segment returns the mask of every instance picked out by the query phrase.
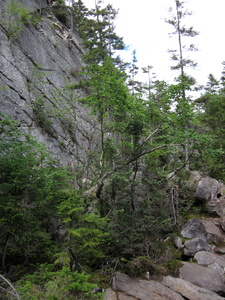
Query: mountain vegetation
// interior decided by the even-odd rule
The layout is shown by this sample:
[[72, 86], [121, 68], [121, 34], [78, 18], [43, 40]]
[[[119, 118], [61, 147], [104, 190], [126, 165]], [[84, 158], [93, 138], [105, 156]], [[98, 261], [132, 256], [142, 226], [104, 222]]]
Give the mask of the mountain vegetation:
[[[18, 293], [16, 297], [20, 299], [101, 299], [101, 294], [92, 292], [97, 285], [103, 288], [108, 286], [114, 270], [125, 270], [131, 275], [140, 275], [148, 267], [154, 269], [154, 274], [159, 275], [162, 269], [171, 265], [176, 256], [170, 243], [164, 242], [167, 237], [177, 231], [189, 215], [197, 213], [200, 208], [195, 206], [193, 194], [184, 184], [191, 170], [196, 170], [225, 182], [225, 144], [223, 140], [225, 133], [225, 109], [224, 105], [225, 89], [225, 69], [218, 80], [210, 73], [208, 83], [201, 89], [201, 96], [193, 96], [196, 89], [196, 80], [185, 72], [186, 67], [195, 64], [191, 59], [183, 56], [184, 46], [182, 42], [182, 36], [194, 38], [198, 33], [192, 28], [186, 28], [183, 23], [187, 14], [184, 1], [174, 0], [175, 12], [167, 22], [172, 25], [178, 38], [178, 51], [172, 51], [173, 69], [179, 70], [179, 74], [172, 84], [151, 77], [151, 67], [147, 66], [144, 70], [149, 76], [148, 84], [136, 81], [137, 62], [135, 52], [131, 63], [123, 62], [118, 54], [125, 46], [122, 38], [116, 34], [114, 23], [118, 12], [110, 5], [104, 6], [98, 1], [94, 9], [88, 9], [81, 0], [76, 0], [66, 12], [74, 20], [75, 28], [82, 40], [87, 53], [82, 57], [85, 65], [79, 72], [79, 82], [67, 85], [67, 91], [82, 95], [75, 100], [89, 111], [98, 134], [96, 138], [89, 141], [89, 148], [84, 150], [86, 159], [81, 161], [73, 169], [61, 166], [50, 155], [43, 144], [38, 143], [31, 135], [21, 133], [19, 123], [1, 114], [0, 120], [0, 269], [2, 274], [12, 282]], [[13, 1], [8, 8], [17, 10], [16, 21], [31, 22], [31, 16]], [[0, 288], [1, 299], [12, 299], [12, 292], [8, 292], [7, 281]], [[57, 8], [54, 8], [63, 19], [65, 5], [64, 1], [56, 1]], [[13, 30], [8, 21], [9, 33], [14, 38], [22, 29], [22, 25]], [[71, 115], [76, 119], [76, 111], [69, 110]], [[192, 43], [189, 50], [195, 50]]]

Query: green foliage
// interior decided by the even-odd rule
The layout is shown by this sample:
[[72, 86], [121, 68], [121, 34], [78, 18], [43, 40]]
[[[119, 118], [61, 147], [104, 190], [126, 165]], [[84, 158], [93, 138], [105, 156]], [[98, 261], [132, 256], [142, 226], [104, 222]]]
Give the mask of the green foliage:
[[174, 259], [174, 258], [170, 260], [167, 263], [167, 267], [170, 275], [173, 276], [179, 276], [179, 270], [183, 265], [181, 261], [182, 260]]
[[58, 207], [58, 215], [62, 220], [65, 229], [67, 233], [67, 238], [68, 242], [65, 246], [67, 250], [73, 255], [74, 263], [78, 269], [78, 265], [93, 267], [99, 266], [101, 260], [104, 256], [103, 248], [104, 250], [104, 244], [106, 243], [108, 234], [108, 218], [100, 218], [97, 213], [92, 213], [91, 210], [95, 208], [89, 208], [90, 212], [88, 210], [88, 205], [86, 202], [87, 212], [85, 209], [84, 204], [84, 200], [78, 195], [75, 193], [63, 200]]
[[[174, 32], [172, 33], [176, 35], [178, 41], [177, 50], [170, 50], [171, 54], [171, 59], [177, 63], [170, 68], [174, 70], [179, 70], [179, 75], [177, 79], [178, 84], [170, 86], [170, 92], [174, 101], [173, 104], [176, 110], [177, 123], [174, 128], [176, 128], [179, 124], [179, 130], [186, 132], [188, 129], [192, 127], [193, 113], [193, 107], [191, 101], [191, 99], [188, 95], [193, 88], [195, 84], [195, 80], [190, 76], [186, 75], [186, 69], [189, 67], [195, 68], [197, 64], [192, 60], [188, 57], [185, 57], [185, 51], [195, 51], [197, 50], [193, 44], [188, 47], [183, 44], [185, 39], [188, 37], [193, 38], [199, 34], [191, 27], [186, 27], [183, 23], [183, 19], [188, 15], [192, 14], [186, 10], [184, 1], [174, 0], [174, 13], [172, 7], [170, 10], [171, 14], [171, 18], [165, 21], [173, 26]], [[192, 142], [187, 136], [184, 146], [184, 162], [186, 169], [190, 169], [190, 147]]]
[[37, 18], [35, 15], [34, 19], [32, 15], [24, 5], [16, 0], [11, 0], [6, 6], [6, 10], [2, 15], [1, 17], [3, 26], [4, 26], [8, 37], [13, 39], [18, 38], [20, 34], [23, 29], [24, 25], [33, 24], [35, 25], [37, 22]]
[[[163, 182], [160, 183], [158, 178], [150, 178], [150, 168], [149, 170], [149, 174], [145, 173], [145, 180], [141, 182], [137, 180], [132, 179], [132, 173], [129, 174], [124, 172], [114, 174], [112, 181], [105, 191], [104, 198], [108, 203], [111, 213], [110, 215], [111, 219], [110, 226], [111, 224], [110, 236], [112, 239], [112, 245], [110, 249], [112, 256], [118, 256], [130, 260], [137, 256], [147, 256], [156, 260], [161, 256], [164, 250], [161, 253], [160, 247], [156, 246], [156, 241], [157, 237], [172, 229], [167, 200], [163, 190]], [[164, 222], [168, 220], [167, 224]]]
[[[185, 37], [192, 37], [192, 38], [198, 35], [198, 32], [193, 29], [193, 27], [188, 27], [183, 24], [183, 20], [187, 16], [191, 15], [192, 13], [186, 10], [185, 5], [186, 1], [174, 0], [174, 11], [173, 13], [173, 8], [170, 8], [171, 18], [168, 20], [166, 20], [167, 23], [173, 26], [174, 32], [171, 34], [175, 34], [178, 38], [178, 50], [170, 50], [172, 60], [176, 62], [176, 65], [172, 66], [171, 69], [180, 71], [180, 75], [181, 77], [185, 76], [185, 74], [184, 69], [188, 67], [196, 67], [197, 64], [192, 60], [188, 57], [184, 57], [184, 53], [187, 51], [197, 51], [196, 47], [192, 44], [187, 47], [186, 45], [183, 45], [183, 41]], [[183, 81], [182, 77], [180, 81]]]
[[[115, 68], [111, 59], [108, 57], [104, 60], [102, 65], [95, 64], [90, 66], [87, 73], [91, 78], [87, 82], [83, 82], [83, 84], [87, 84], [91, 90], [91, 94], [81, 100], [93, 109], [94, 114], [99, 114], [99, 118], [109, 118], [109, 114], [110, 114], [119, 121], [125, 113], [126, 109], [129, 110], [129, 96], [128, 91], [125, 85], [125, 81], [120, 71]], [[100, 119], [100, 123], [104, 121]]]
[[72, 272], [68, 267], [64, 267], [60, 269], [56, 270], [55, 265], [40, 265], [40, 269], [33, 274], [34, 275], [29, 275], [17, 282], [18, 288], [19, 293], [21, 293], [21, 300], [38, 300], [45, 299], [49, 300], [76, 299], [99, 299], [99, 297], [92, 294], [92, 290], [97, 286], [89, 281], [90, 277], [83, 272], [78, 274], [78, 271]]
[[[0, 225], [1, 231], [0, 236], [1, 270], [13, 268], [13, 279], [17, 280], [28, 270], [36, 270], [34, 274], [24, 278], [17, 283], [22, 299], [82, 299], [99, 299], [98, 295], [92, 295], [93, 284], [89, 282], [89, 277], [80, 269], [93, 268], [99, 268], [105, 256], [106, 242], [108, 242], [108, 218], [100, 218], [94, 204], [89, 203], [76, 192], [69, 188], [68, 182], [71, 178], [66, 169], [55, 167], [55, 162], [51, 160], [44, 148], [28, 135], [23, 134], [17, 129], [19, 125], [8, 118], [1, 117], [0, 128], [0, 209]], [[50, 222], [58, 222], [62, 233], [50, 231]], [[56, 264], [50, 264], [54, 256]], [[37, 265], [42, 263], [41, 267], [37, 272]], [[20, 267], [20, 275], [18, 271]]]
[[44, 104], [45, 104], [45, 100], [43, 96], [38, 94], [37, 93], [35, 101], [32, 103], [35, 120], [37, 125], [39, 126], [45, 131], [51, 135], [53, 134], [52, 123], [50, 119], [50, 112], [47, 111], [47, 109]]
[[51, 8], [54, 14], [58, 20], [64, 24], [68, 21], [70, 13], [70, 11], [66, 5], [65, 5], [64, 1], [57, 0], [55, 4]]
[[28, 135], [21, 134], [17, 127], [19, 125], [7, 118], [0, 121], [1, 134], [0, 137], [0, 188], [1, 192], [0, 197], [0, 218], [1, 236], [0, 251], [3, 258], [1, 262], [3, 268], [11, 264], [25, 261], [30, 262], [43, 261], [51, 256], [54, 249], [48, 229], [48, 222], [55, 210], [59, 196], [58, 191], [60, 190], [68, 175], [65, 169], [59, 168], [55, 168], [54, 163], [50, 158], [44, 148]]
[[126, 263], [123, 267], [123, 271], [128, 275], [132, 277], [142, 277], [147, 273], [145, 272], [149, 272], [150, 277], [156, 273], [157, 273], [157, 266], [155, 262], [155, 261], [148, 257], [142, 256], [140, 257], [138, 257], [131, 261]]
[[[33, 275], [25, 277], [18, 283], [23, 299], [94, 299], [90, 292], [94, 288], [83, 270], [98, 269], [105, 263], [114, 260], [114, 265], [107, 268], [114, 271], [118, 262], [127, 261], [125, 268], [130, 274], [137, 276], [149, 271], [158, 275], [161, 270], [155, 263], [167, 262], [167, 268], [175, 274], [179, 265], [174, 259], [171, 247], [162, 240], [191, 212], [193, 204], [193, 192], [184, 183], [187, 178], [187, 171], [181, 170], [187, 163], [193, 168], [198, 168], [218, 178], [224, 179], [224, 89], [225, 75], [219, 83], [212, 75], [205, 94], [198, 101], [200, 108], [198, 112], [188, 95], [195, 84], [195, 80], [184, 72], [185, 67], [193, 65], [192, 61], [183, 57], [184, 48], [180, 39], [178, 50], [172, 57], [177, 63], [173, 68], [181, 71], [174, 84], [168, 84], [164, 81], [153, 81], [149, 79], [149, 85], [145, 87], [135, 80], [137, 69], [135, 51], [130, 69], [130, 78], [124, 72], [124, 68], [118, 65], [119, 59], [114, 57], [114, 50], [124, 48], [122, 40], [115, 34], [113, 23], [117, 14], [110, 4], [103, 9], [97, 2], [96, 9], [89, 10], [78, 0], [71, 10], [74, 14], [77, 28], [88, 50], [84, 58], [86, 66], [79, 74], [80, 82], [70, 84], [67, 90], [79, 89], [87, 94], [78, 100], [90, 113], [96, 119], [90, 121], [94, 139], [85, 130], [80, 132], [90, 147], [85, 158], [76, 157], [76, 174], [69, 175], [66, 169], [57, 167], [44, 148], [28, 135], [22, 134], [18, 129], [19, 125], [6, 118], [1, 118], [0, 129], [0, 253], [2, 257], [1, 266], [4, 271], [13, 266], [18, 270], [22, 264], [26, 266], [33, 264]], [[78, 140], [75, 134], [76, 106], [72, 96], [67, 107], [60, 103], [65, 91], [59, 91], [54, 101], [62, 107], [60, 112], [57, 105], [49, 109], [44, 96], [37, 93], [38, 89], [45, 81], [45, 74], [41, 66], [36, 65], [29, 88], [35, 99], [32, 104], [36, 123], [51, 135], [53, 131], [50, 117], [59, 118], [63, 123], [73, 142]], [[24, 24], [32, 24], [31, 14], [16, 1], [12, 1], [8, 6], [4, 25], [9, 35], [15, 38], [20, 34]], [[184, 35], [195, 36], [196, 32], [180, 25], [185, 13], [182, 1], [176, 1], [176, 17], [169, 21], [180, 38]], [[55, 14], [62, 22], [66, 22], [69, 11], [61, 1], [57, 1]], [[166, 174], [172, 171], [179, 171], [178, 181], [172, 187], [167, 187]], [[180, 186], [175, 200], [171, 198], [172, 188]], [[55, 232], [50, 232], [49, 225], [55, 222], [59, 225]], [[164, 149], [170, 144], [176, 144], [173, 148]], [[72, 187], [75, 180], [77, 191]], [[54, 265], [50, 264], [55, 259]]]
[[88, 52], [85, 56], [85, 62], [90, 63], [96, 62], [98, 63], [103, 61], [106, 56], [112, 57], [114, 50], [119, 50], [124, 49], [124, 44], [122, 38], [118, 37], [114, 30], [115, 28], [113, 23], [117, 15], [117, 11], [109, 4], [103, 8], [100, 5], [100, 1], [97, 3], [95, 9], [88, 10], [82, 1], [80, 0], [74, 2], [74, 17], [76, 21], [76, 26], [77, 30], [83, 41], [84, 45], [88, 50]]
[[216, 80], [210, 73], [209, 77], [209, 81], [206, 87], [205, 92], [200, 98], [195, 101], [200, 108], [197, 118], [199, 122], [199, 126], [201, 130], [207, 137], [205, 145], [202, 148], [200, 152], [201, 156], [201, 164], [204, 171], [209, 173], [209, 175], [218, 179], [224, 180], [225, 176], [224, 169], [225, 145], [224, 141], [225, 131], [224, 123], [225, 119], [225, 107], [224, 102], [225, 96], [224, 92], [223, 75], [220, 81]]

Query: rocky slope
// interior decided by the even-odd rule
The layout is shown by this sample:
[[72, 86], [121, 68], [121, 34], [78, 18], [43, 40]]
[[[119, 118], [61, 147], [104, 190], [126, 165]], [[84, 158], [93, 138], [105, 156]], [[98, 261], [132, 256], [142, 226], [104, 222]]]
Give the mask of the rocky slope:
[[[76, 160], [84, 159], [85, 149], [89, 147], [96, 130], [96, 125], [84, 108], [77, 103], [77, 97], [81, 95], [67, 88], [71, 83], [76, 83], [79, 78], [77, 71], [82, 67], [82, 55], [84, 54], [79, 37], [71, 28], [69, 12], [63, 24], [55, 17], [53, 8], [48, 6], [47, 0], [20, 0], [16, 2], [18, 12], [13, 11], [11, 1], [3, 0], [0, 3], [1, 18], [0, 27], [0, 97], [1, 113], [19, 121], [21, 130], [34, 136], [48, 147], [54, 156], [63, 164], [76, 163]], [[24, 14], [22, 10], [25, 7], [29, 14], [29, 21], [25, 20]]]
[[130, 299], [151, 300], [179, 300], [183, 299], [196, 300], [220, 300], [224, 299], [225, 293], [225, 265], [224, 246], [217, 246], [222, 244], [225, 238], [225, 234], [221, 229], [219, 218], [215, 218], [204, 220], [193, 218], [186, 223], [181, 233], [183, 237], [189, 237], [182, 246], [186, 261], [182, 261], [182, 265], [179, 269], [179, 276], [175, 278], [171, 276], [163, 276], [162, 280], [158, 281], [154, 280], [145, 280], [131, 279], [128, 275], [116, 272], [113, 278], [112, 287], [107, 289], [104, 296], [104, 300], [126, 300]]
[[189, 183], [196, 188], [196, 200], [201, 199], [202, 203], [207, 205], [212, 214], [218, 213], [217, 217], [215, 216], [206, 218], [196, 217], [190, 219], [183, 227], [179, 236], [174, 237], [174, 243], [184, 260], [179, 268], [177, 277], [165, 276], [159, 281], [153, 280], [147, 280], [131, 279], [128, 275], [117, 272], [114, 276], [111, 287], [107, 289], [103, 300], [138, 300], [180, 300], [184, 299], [193, 300], [219, 300], [225, 299], [225, 250], [224, 211], [225, 199], [224, 201], [225, 187], [223, 184], [212, 178], [208, 177], [203, 177], [197, 172], [192, 172]]

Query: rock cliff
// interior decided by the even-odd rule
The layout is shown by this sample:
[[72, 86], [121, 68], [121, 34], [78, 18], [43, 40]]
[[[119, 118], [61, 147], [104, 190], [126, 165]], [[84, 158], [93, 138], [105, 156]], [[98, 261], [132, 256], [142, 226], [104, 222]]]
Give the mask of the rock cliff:
[[85, 154], [84, 150], [88, 145], [95, 132], [95, 127], [86, 110], [77, 102], [77, 98], [82, 96], [67, 88], [72, 83], [76, 83], [80, 77], [76, 74], [82, 65], [82, 57], [84, 53], [79, 36], [76, 32], [71, 30], [69, 8], [67, 16], [64, 10], [64, 23], [60, 22], [55, 16], [53, 7], [45, 0], [20, 0], [16, 1], [2, 0], [0, 4], [1, 17], [0, 28], [0, 97], [1, 113], [19, 121], [21, 130], [34, 136], [40, 141], [44, 143], [54, 156], [64, 165], [84, 159]]

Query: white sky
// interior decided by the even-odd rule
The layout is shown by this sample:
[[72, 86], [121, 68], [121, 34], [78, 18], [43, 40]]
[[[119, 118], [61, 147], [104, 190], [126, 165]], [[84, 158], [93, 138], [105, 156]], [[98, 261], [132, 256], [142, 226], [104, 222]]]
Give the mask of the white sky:
[[[140, 0], [136, 1], [128, 0], [104, 0], [102, 5], [112, 4], [115, 9], [119, 9], [118, 17], [115, 24], [117, 34], [124, 38], [125, 45], [129, 46], [129, 50], [123, 52], [121, 56], [126, 61], [132, 61], [132, 51], [135, 49], [139, 67], [144, 67], [148, 65], [152, 65], [158, 79], [168, 81], [176, 76], [175, 72], [170, 70], [172, 63], [170, 59], [170, 55], [167, 51], [176, 41], [175, 35], [169, 39], [169, 33], [173, 31], [172, 26], [164, 22], [165, 18], [170, 18], [168, 11], [169, 6], [174, 6], [174, 0]], [[188, 55], [199, 63], [196, 70], [189, 71], [197, 80], [199, 84], [206, 84], [208, 76], [211, 72], [218, 80], [220, 78], [222, 69], [222, 62], [225, 61], [225, 42], [224, 38], [225, 24], [225, 19], [224, 15], [225, 9], [225, 0], [216, 0], [212, 1], [200, 0], [188, 0], [186, 7], [193, 12], [193, 15], [185, 17], [185, 23], [194, 28], [199, 34], [197, 37], [188, 39], [189, 43], [193, 43], [198, 47], [199, 51], [195, 53], [193, 52]], [[96, 0], [82, 0], [87, 7], [94, 7]]]

